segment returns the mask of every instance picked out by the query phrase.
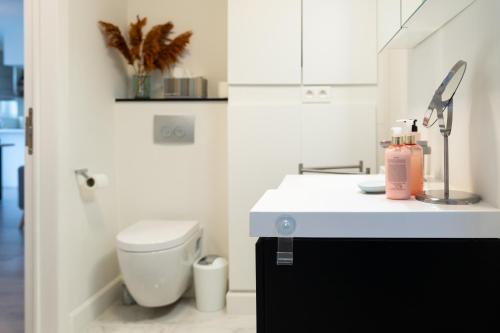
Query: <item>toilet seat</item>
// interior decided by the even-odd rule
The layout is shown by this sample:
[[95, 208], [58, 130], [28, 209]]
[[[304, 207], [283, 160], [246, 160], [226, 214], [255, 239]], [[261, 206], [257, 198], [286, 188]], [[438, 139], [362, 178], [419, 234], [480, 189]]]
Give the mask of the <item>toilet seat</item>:
[[157, 220], [143, 220], [128, 227], [119, 233], [116, 238], [118, 249], [128, 252], [150, 252], [166, 250], [176, 247], [184, 243], [200, 230], [199, 222], [195, 221], [179, 221]]

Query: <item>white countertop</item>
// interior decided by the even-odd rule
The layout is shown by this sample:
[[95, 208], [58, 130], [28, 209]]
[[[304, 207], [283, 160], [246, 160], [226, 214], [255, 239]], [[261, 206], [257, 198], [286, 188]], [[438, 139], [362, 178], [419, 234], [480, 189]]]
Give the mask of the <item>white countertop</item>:
[[359, 182], [384, 177], [379, 175], [295, 175], [286, 177], [278, 189], [267, 191], [250, 211], [250, 235], [258, 237], [277, 237], [276, 222], [280, 217], [289, 216], [296, 221], [296, 228], [291, 237], [351, 237], [362, 238], [366, 237], [383, 238], [500, 238], [500, 210], [484, 202], [474, 205], [449, 206], [429, 204], [414, 200], [387, 200], [384, 194], [363, 194], [357, 185]]

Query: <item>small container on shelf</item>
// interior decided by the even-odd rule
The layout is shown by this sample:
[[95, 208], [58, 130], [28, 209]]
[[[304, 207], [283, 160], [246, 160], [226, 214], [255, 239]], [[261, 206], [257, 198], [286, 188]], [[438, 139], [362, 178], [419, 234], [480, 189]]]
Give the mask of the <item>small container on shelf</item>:
[[197, 77], [193, 78], [164, 78], [164, 96], [168, 98], [185, 98], [202, 99], [207, 98], [207, 80], [202, 77]]

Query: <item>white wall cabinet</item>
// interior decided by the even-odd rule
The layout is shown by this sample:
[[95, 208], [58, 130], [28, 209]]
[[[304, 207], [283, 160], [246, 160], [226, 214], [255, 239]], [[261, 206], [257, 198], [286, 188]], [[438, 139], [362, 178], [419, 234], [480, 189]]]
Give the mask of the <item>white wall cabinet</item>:
[[301, 84], [301, 0], [228, 0], [228, 80], [229, 84]]
[[[255, 280], [254, 239], [249, 237], [248, 212], [266, 190], [277, 187], [286, 174], [297, 174], [299, 162], [307, 166], [353, 164], [363, 159], [368, 167], [375, 165], [375, 125], [372, 93], [365, 91], [376, 86], [362, 87], [358, 85], [374, 85], [377, 81], [376, 0], [228, 0], [229, 23], [228, 28], [228, 70], [229, 92], [228, 125], [228, 177], [229, 275], [228, 313], [251, 313], [255, 311]], [[314, 85], [347, 85], [343, 87], [332, 87], [326, 104], [306, 104], [301, 84]], [[340, 105], [342, 100], [347, 104], [363, 103], [361, 96], [370, 96], [371, 107]], [[363, 133], [363, 140], [359, 139], [359, 133]]]
[[228, 0], [228, 36], [229, 49], [228, 68], [229, 85], [258, 85], [269, 84], [280, 85], [307, 84], [311, 85], [373, 84], [377, 83], [377, 49], [376, 0]]
[[[375, 126], [375, 105], [367, 103], [317, 104], [302, 104], [300, 87], [238, 87], [230, 89], [230, 103], [228, 111], [228, 190], [229, 252], [230, 265], [229, 270], [230, 291], [228, 298], [234, 305], [239, 294], [255, 290], [254, 239], [249, 237], [248, 212], [267, 189], [277, 188], [285, 175], [298, 173], [298, 165], [303, 162], [305, 166], [316, 166], [356, 164], [359, 160], [363, 160], [366, 166], [374, 170], [376, 153]], [[230, 304], [228, 311], [233, 312], [235, 308]]]
[[400, 0], [377, 0], [377, 39], [378, 51], [381, 51], [384, 47], [391, 39], [401, 28], [401, 7]]
[[280, 104], [268, 105], [246, 105], [230, 106], [228, 117], [228, 138], [229, 188], [228, 196], [229, 218], [229, 261], [230, 291], [255, 291], [254, 239], [249, 237], [248, 213], [252, 207], [266, 190], [277, 187], [286, 174], [296, 174], [300, 158], [300, 104], [292, 105], [285, 102]]
[[406, 21], [415, 13], [425, 0], [401, 0], [401, 26], [403, 26]]
[[376, 0], [303, 0], [303, 84], [373, 84], [377, 83]]
[[409, 49], [413, 48], [449, 22], [472, 4], [476, 0], [378, 0], [377, 8], [378, 22], [378, 49], [380, 53], [384, 48], [391, 49]]

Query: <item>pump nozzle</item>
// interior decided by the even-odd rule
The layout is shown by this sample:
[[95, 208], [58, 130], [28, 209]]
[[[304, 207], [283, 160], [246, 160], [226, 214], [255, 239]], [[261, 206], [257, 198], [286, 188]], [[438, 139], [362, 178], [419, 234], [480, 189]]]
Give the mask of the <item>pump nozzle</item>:
[[417, 132], [418, 130], [418, 128], [416, 126], [417, 119], [400, 119], [395, 121], [398, 123], [402, 123], [407, 133], [412, 132]]
[[411, 131], [415, 133], [418, 132], [417, 121], [417, 119], [414, 119], [413, 122], [411, 129]]

